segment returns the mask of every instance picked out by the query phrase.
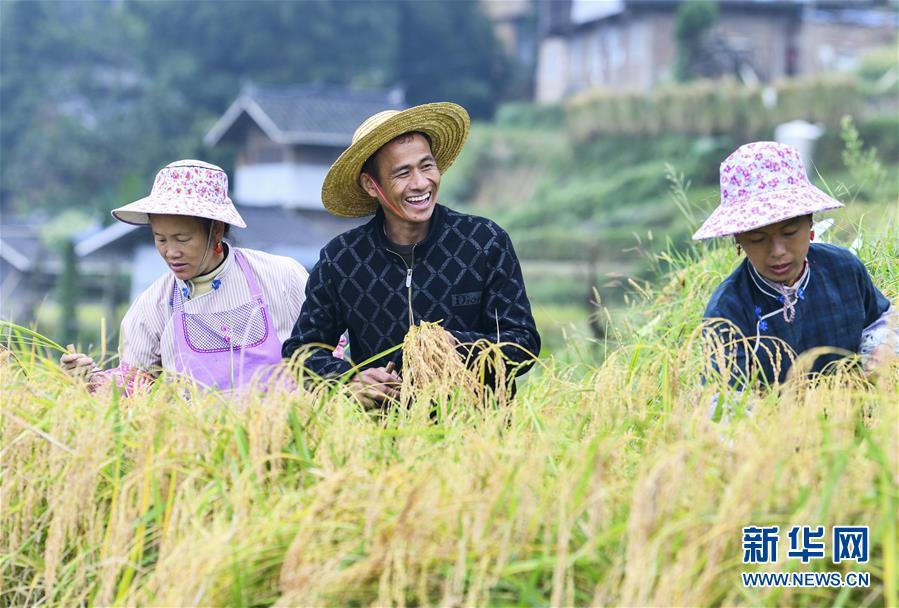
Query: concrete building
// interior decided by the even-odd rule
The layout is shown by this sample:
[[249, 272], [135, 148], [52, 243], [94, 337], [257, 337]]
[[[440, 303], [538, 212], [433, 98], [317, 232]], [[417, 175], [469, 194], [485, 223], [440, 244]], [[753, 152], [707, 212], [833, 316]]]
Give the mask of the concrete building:
[[0, 231], [0, 319], [11, 320], [27, 325], [34, 319], [37, 308], [53, 289], [61, 266], [59, 257], [45, 247], [41, 242], [38, 224], [24, 222], [5, 213]]
[[[707, 67], [709, 77], [728, 73], [744, 80], [772, 81], [785, 77], [841, 69], [851, 69], [865, 50], [895, 42], [898, 16], [881, 0], [864, 0], [833, 2], [802, 0], [718, 0], [719, 16], [706, 41], [715, 64]], [[644, 91], [671, 80], [677, 51], [674, 30], [677, 11], [682, 0], [552, 0], [539, 3], [541, 41], [538, 54], [535, 95], [538, 102], [557, 102], [572, 95], [595, 88]]]

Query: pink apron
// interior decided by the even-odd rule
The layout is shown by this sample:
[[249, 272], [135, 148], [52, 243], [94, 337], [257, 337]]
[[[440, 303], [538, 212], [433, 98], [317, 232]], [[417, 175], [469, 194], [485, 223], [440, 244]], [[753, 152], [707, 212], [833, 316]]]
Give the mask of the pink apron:
[[253, 380], [263, 386], [277, 364], [281, 362], [281, 344], [256, 278], [240, 251], [233, 250], [236, 261], [242, 271], [251, 292], [251, 300], [235, 308], [223, 312], [193, 314], [185, 312], [182, 294], [175, 283], [173, 298], [173, 330], [175, 346], [175, 367], [178, 372], [189, 376], [196, 382], [209, 388], [232, 390], [247, 386]]

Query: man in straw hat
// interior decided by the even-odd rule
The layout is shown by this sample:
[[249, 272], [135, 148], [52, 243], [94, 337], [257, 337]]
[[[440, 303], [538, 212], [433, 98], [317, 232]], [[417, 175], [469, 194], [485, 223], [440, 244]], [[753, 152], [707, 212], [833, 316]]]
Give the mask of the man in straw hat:
[[[335, 215], [348, 217], [375, 216], [366, 224], [340, 235], [324, 247], [307, 283], [307, 298], [292, 335], [284, 344], [283, 355], [288, 358], [304, 346], [312, 349], [305, 366], [321, 376], [335, 376], [351, 370], [351, 363], [335, 358], [322, 345], [337, 345], [342, 332], [348, 331], [352, 358], [361, 363], [401, 343], [410, 327], [423, 321], [439, 322], [459, 344], [470, 344], [483, 339], [505, 344], [502, 350], [518, 375], [529, 368], [540, 348], [540, 340], [529, 304], [519, 263], [508, 234], [492, 221], [456, 212], [437, 203], [441, 177], [459, 154], [469, 134], [470, 122], [466, 109], [452, 103], [430, 103], [401, 111], [389, 110], [370, 117], [357, 128], [351, 144], [332, 165], [323, 183], [322, 198], [325, 208]], [[400, 350], [373, 360], [354, 380], [363, 386], [363, 399], [370, 404], [396, 395], [392, 387], [403, 364]]]

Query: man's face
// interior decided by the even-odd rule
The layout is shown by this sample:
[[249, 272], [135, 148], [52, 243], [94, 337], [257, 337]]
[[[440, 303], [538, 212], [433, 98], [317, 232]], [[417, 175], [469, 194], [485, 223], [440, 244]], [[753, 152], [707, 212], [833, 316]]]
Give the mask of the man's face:
[[441, 176], [428, 141], [421, 135], [416, 133], [400, 137], [387, 144], [378, 151], [376, 159], [377, 176], [370, 176], [377, 179], [385, 200], [378, 196], [377, 189], [370, 179], [362, 176], [361, 183], [366, 192], [380, 201], [387, 216], [400, 221], [417, 224], [429, 222], [436, 204]]
[[806, 256], [809, 249], [811, 222], [809, 216], [803, 216], [762, 227], [751, 231], [736, 235], [736, 239], [745, 252], [750, 261], [760, 274], [769, 280], [791, 286], [802, 273]]

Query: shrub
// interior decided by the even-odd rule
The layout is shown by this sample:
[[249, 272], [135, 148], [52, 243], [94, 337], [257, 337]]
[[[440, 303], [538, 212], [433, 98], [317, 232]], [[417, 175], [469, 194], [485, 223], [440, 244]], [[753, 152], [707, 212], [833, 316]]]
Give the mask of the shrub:
[[531, 103], [505, 103], [498, 108], [494, 121], [498, 126], [525, 127], [531, 129], [557, 129], [564, 126], [564, 108], [559, 104], [551, 104], [539, 105]]
[[826, 75], [783, 81], [770, 85], [776, 96], [776, 104], [770, 108], [763, 103], [763, 86], [742, 86], [731, 79], [697, 81], [684, 85], [657, 88], [647, 93], [596, 90], [574, 98], [566, 104], [566, 123], [569, 136], [575, 141], [590, 140], [609, 135], [630, 135], [635, 136], [677, 134], [693, 136], [712, 135], [727, 135], [738, 141], [759, 139], [761, 134], [771, 132], [775, 125], [795, 119], [806, 119], [836, 128], [845, 113], [856, 113], [863, 107], [864, 97], [858, 92], [856, 79], [850, 75]]

